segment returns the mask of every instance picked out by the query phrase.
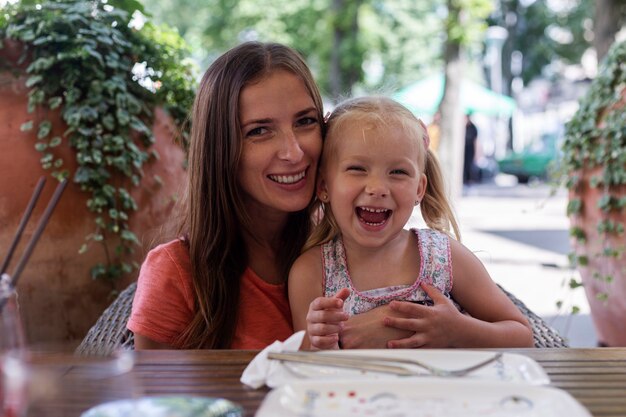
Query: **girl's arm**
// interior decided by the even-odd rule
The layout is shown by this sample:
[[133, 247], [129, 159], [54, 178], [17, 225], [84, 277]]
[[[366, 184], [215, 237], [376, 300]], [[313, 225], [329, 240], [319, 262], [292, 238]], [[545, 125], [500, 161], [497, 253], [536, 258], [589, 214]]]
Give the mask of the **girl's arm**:
[[422, 286], [436, 304], [430, 307], [406, 302], [393, 302], [389, 305], [393, 310], [403, 314], [406, 318], [400, 319], [391, 317], [385, 318], [385, 324], [400, 329], [410, 330], [415, 333], [409, 338], [389, 342], [387, 346], [395, 348], [426, 347], [533, 347], [532, 328], [522, 313], [496, 285], [479, 259], [464, 246], [452, 238], [450, 243], [453, 271], [453, 279], [452, 296], [469, 315], [460, 313], [451, 302], [435, 288], [429, 285]]
[[292, 315], [294, 331], [306, 330], [307, 332], [300, 349], [338, 349], [339, 332], [342, 324], [348, 317], [343, 311], [343, 301], [349, 296], [349, 289], [341, 289], [335, 297], [323, 297], [323, 280], [321, 259], [318, 246], [302, 254], [295, 262], [290, 271], [288, 285], [289, 299]]

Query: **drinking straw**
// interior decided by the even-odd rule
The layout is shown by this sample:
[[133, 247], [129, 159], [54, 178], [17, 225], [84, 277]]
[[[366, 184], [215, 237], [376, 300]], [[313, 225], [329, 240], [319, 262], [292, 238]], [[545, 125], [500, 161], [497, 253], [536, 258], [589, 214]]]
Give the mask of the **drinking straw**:
[[[54, 193], [39, 222], [33, 235], [28, 243], [24, 252], [19, 260], [11, 279], [10, 283], [12, 287], [16, 286], [20, 275], [32, 253], [43, 231], [67, 184], [67, 179], [65, 179], [58, 184]], [[6, 303], [6, 299], [4, 300], [0, 300], [0, 313]]]
[[58, 202], [67, 184], [67, 179], [63, 179], [57, 186], [51, 200], [45, 210], [43, 215], [38, 224], [36, 229], [18, 263], [13, 274], [11, 283], [13, 287], [15, 287], [18, 279], [34, 248], [48, 222], [48, 221]]
[[6, 272], [6, 270], [10, 262], [16, 248], [21, 238], [24, 229], [29, 220], [38, 199], [45, 184], [45, 176], [41, 176], [35, 188], [17, 229], [16, 233], [1, 265], [0, 270], [0, 275]]

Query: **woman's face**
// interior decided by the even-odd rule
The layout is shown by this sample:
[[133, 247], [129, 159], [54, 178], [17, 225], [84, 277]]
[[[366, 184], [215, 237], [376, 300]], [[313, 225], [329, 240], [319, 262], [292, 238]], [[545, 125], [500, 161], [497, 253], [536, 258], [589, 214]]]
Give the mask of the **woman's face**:
[[238, 171], [238, 181], [244, 192], [244, 201], [250, 214], [254, 215], [256, 210], [285, 213], [303, 210], [311, 200], [315, 186], [316, 169], [322, 146], [321, 125], [314, 102], [300, 78], [285, 70], [276, 70], [254, 83], [242, 88], [239, 99], [239, 107], [243, 142], [241, 159]]

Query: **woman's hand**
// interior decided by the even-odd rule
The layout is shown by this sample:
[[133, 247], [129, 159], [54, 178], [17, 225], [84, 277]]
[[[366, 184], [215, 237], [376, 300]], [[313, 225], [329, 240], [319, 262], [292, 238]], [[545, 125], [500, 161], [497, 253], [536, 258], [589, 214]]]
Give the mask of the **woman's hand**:
[[350, 317], [343, 325], [340, 335], [341, 347], [345, 349], [367, 349], [386, 348], [389, 340], [401, 339], [412, 336], [414, 332], [403, 330], [396, 328], [385, 326], [384, 320], [389, 317], [400, 318], [407, 317], [401, 313], [392, 310], [388, 304], [374, 308], [366, 312]]
[[402, 317], [384, 317], [384, 325], [409, 332], [411, 335], [402, 339], [389, 340], [386, 347], [393, 348], [418, 348], [422, 347], [433, 348], [441, 348], [452, 347], [456, 344], [453, 339], [458, 335], [458, 326], [466, 316], [459, 312], [453, 303], [435, 287], [429, 284], [421, 283], [423, 289], [434, 302], [434, 306], [428, 306], [402, 301], [393, 301], [389, 304], [392, 311], [398, 313]]
[[350, 295], [350, 290], [344, 287], [332, 297], [317, 297], [310, 304], [306, 319], [307, 325], [307, 332], [309, 339], [311, 349], [339, 349], [339, 335], [344, 323], [349, 317], [347, 313], [343, 311], [344, 300]]

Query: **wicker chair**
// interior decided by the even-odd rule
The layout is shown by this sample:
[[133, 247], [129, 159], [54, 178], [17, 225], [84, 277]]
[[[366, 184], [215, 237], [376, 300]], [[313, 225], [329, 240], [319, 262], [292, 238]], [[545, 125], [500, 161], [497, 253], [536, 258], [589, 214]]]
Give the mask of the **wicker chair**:
[[[134, 335], [125, 327], [131, 312], [132, 303], [137, 283], [133, 283], [121, 293], [115, 301], [108, 307], [90, 330], [77, 349], [77, 353], [94, 354], [104, 354], [109, 353], [119, 348], [126, 349], [134, 349]], [[535, 346], [539, 348], [568, 347], [567, 342], [551, 327], [540, 317], [527, 308], [525, 304], [500, 286], [502, 290], [520, 310], [529, 321], [532, 327]]]
[[565, 339], [554, 329], [540, 317], [530, 310], [523, 302], [507, 291], [503, 287], [498, 284], [500, 288], [519, 309], [527, 319], [532, 327], [533, 331], [533, 336], [535, 347], [540, 348], [548, 348], [569, 347], [569, 346]]
[[132, 283], [127, 288], [122, 291], [109, 307], [105, 310], [97, 321], [91, 328], [76, 350], [78, 354], [108, 354], [117, 349], [134, 349], [134, 336], [132, 332], [126, 328], [126, 325], [131, 313], [132, 304], [136, 288], [136, 283]]

